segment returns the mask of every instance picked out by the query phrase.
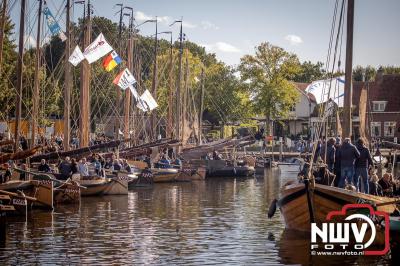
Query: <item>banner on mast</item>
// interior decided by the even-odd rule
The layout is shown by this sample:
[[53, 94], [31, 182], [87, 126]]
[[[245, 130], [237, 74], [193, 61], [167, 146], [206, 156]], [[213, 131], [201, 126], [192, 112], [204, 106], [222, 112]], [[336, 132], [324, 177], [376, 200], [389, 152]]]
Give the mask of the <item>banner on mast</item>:
[[43, 13], [45, 16], [46, 21], [49, 28], [53, 36], [54, 35], [58, 35], [60, 39], [64, 42], [67, 38], [56, 20], [47, 6], [45, 6], [43, 10]]
[[134, 77], [127, 67], [122, 72], [118, 74], [116, 78], [114, 79], [113, 83], [120, 87], [120, 88], [124, 90], [128, 88], [130, 84], [131, 85], [132, 85], [136, 83], [136, 81]]
[[106, 71], [108, 72], [115, 68], [118, 65], [122, 62], [122, 60], [118, 54], [114, 51], [112, 51], [108, 56], [104, 58], [103, 62], [103, 66]]
[[113, 50], [113, 48], [109, 45], [104, 36], [101, 32], [98, 37], [87, 47], [83, 53], [83, 54], [89, 63], [90, 64], [96, 61], [107, 54]]
[[158, 106], [157, 102], [154, 99], [148, 89], [147, 91], [147, 88], [140, 98], [146, 105], [147, 109], [147, 111], [150, 111], [158, 107]]
[[72, 65], [77, 66], [81, 61], [85, 59], [85, 58], [81, 50], [78, 45], [77, 45], [74, 50], [72, 54], [70, 56], [68, 60]]

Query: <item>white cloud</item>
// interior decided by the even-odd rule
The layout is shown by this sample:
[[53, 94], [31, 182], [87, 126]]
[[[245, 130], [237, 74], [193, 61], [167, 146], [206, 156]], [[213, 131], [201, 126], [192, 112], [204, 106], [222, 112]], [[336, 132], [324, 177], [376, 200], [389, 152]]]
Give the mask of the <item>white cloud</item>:
[[239, 53], [240, 51], [240, 49], [228, 43], [222, 42], [217, 42], [214, 44], [202, 44], [203, 47], [205, 47], [206, 51], [211, 52], [216, 52], [233, 53]]
[[182, 27], [183, 26], [185, 28], [195, 28], [198, 26], [187, 21], [183, 21]]
[[201, 21], [201, 25], [204, 30], [210, 29], [217, 30], [220, 28], [211, 22], [209, 21]]
[[172, 18], [168, 16], [160, 16], [158, 17], [157, 18], [158, 22], [166, 24], [168, 24], [168, 25], [172, 22]]
[[144, 21], [153, 19], [153, 17], [148, 15], [141, 11], [137, 11], [136, 13], [135, 11], [135, 20], [140, 21], [138, 22], [142, 22]]
[[291, 34], [290, 34], [286, 36], [285, 35], [285, 40], [289, 42], [292, 45], [297, 45], [303, 43], [303, 41], [300, 36], [295, 35]]

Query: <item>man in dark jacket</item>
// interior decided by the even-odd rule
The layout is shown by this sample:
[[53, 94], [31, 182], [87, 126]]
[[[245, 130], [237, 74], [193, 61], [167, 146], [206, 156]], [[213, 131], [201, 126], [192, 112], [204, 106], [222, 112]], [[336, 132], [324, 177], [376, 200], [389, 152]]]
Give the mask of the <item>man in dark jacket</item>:
[[[364, 141], [361, 137], [357, 142], [357, 148], [360, 153], [360, 157], [356, 160], [355, 165], [355, 184], [357, 188], [360, 192], [368, 194], [369, 192], [369, 181], [368, 170], [373, 164], [369, 149], [365, 146]], [[360, 179], [361, 177], [361, 181], [360, 183]]]
[[335, 144], [335, 140], [334, 138], [330, 138], [327, 143], [326, 146], [326, 153], [325, 150], [325, 145], [322, 146], [322, 150], [321, 155], [323, 160], [324, 160], [328, 167], [328, 170], [333, 173], [334, 170], [335, 158], [336, 149], [334, 145]]
[[346, 138], [343, 143], [340, 149], [341, 171], [341, 178], [339, 182], [339, 186], [340, 188], [344, 188], [346, 179], [348, 184], [354, 184], [353, 179], [354, 173], [355, 175], [355, 170], [354, 166], [355, 164], [355, 160], [359, 158], [360, 154], [356, 147], [350, 142], [350, 138]]
[[71, 166], [71, 162], [69, 157], [66, 157], [65, 160], [60, 163], [59, 167], [59, 171], [61, 175], [61, 179], [66, 180], [71, 176], [72, 171]]

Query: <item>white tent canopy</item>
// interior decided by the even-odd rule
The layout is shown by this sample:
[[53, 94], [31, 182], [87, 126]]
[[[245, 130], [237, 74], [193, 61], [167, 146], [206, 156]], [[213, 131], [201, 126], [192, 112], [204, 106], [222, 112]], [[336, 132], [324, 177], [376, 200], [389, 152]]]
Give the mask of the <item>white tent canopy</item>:
[[318, 104], [326, 102], [331, 98], [339, 107], [343, 107], [344, 101], [344, 87], [345, 81], [344, 76], [340, 76], [335, 78], [323, 80], [314, 81], [306, 88], [306, 92], [314, 95]]

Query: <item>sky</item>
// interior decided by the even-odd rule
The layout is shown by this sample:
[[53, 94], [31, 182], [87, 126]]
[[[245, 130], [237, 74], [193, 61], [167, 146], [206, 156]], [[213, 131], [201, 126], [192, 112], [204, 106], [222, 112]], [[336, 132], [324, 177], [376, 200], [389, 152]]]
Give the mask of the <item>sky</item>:
[[[205, 47], [207, 51], [216, 53], [218, 59], [223, 61], [229, 65], [235, 66], [240, 63], [240, 58], [246, 54], [253, 54], [255, 46], [266, 41], [297, 54], [301, 61], [309, 60], [313, 62], [321, 61], [325, 63], [328, 51], [329, 39], [335, 0], [161, 0], [91, 0], [94, 7], [94, 15], [106, 17], [116, 22], [118, 21], [117, 8], [114, 4], [121, 3], [134, 9], [136, 21], [140, 23], [155, 16], [159, 16], [159, 31], [168, 31], [172, 29], [168, 25], [174, 20], [183, 17], [184, 25], [184, 31], [188, 39]], [[376, 67], [380, 65], [400, 65], [400, 35], [398, 29], [400, 22], [400, 0], [355, 0], [354, 43], [353, 65], [371, 65]], [[140, 30], [143, 35], [152, 35], [155, 31], [154, 24], [148, 23], [141, 26]], [[50, 9], [56, 14], [63, 1], [59, 0], [47, 0]], [[15, 6], [11, 12], [11, 16], [18, 30], [19, 8]], [[74, 21], [82, 14], [82, 7], [77, 4], [74, 8]], [[178, 39], [179, 27], [173, 26], [174, 39]], [[31, 9], [35, 11], [36, 0], [29, 0]], [[33, 29], [34, 12], [29, 26]], [[345, 49], [343, 44], [342, 53], [344, 58]], [[59, 24], [64, 25], [63, 17]], [[29, 39], [33, 42], [34, 33]]]

